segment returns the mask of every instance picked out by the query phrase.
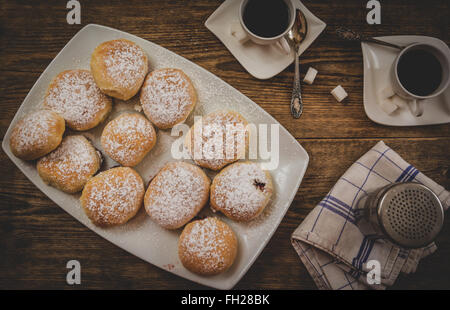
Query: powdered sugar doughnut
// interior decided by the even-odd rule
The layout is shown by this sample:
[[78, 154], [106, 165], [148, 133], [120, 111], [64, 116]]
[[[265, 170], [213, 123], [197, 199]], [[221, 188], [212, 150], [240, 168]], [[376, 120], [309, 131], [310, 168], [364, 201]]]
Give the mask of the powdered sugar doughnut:
[[104, 129], [101, 138], [101, 143], [105, 152], [115, 161], [124, 166], [134, 166], [140, 163], [146, 155], [154, 146], [156, 142], [156, 133], [151, 123], [143, 115], [136, 113], [124, 113], [119, 116], [107, 124]]
[[238, 244], [236, 236], [230, 227], [225, 223], [214, 217], [210, 217], [202, 220], [198, 220], [190, 223], [185, 227], [180, 237], [178, 244], [178, 255], [184, 267], [195, 273], [203, 275], [213, 275], [221, 273], [227, 270], [233, 263], [236, 257]]
[[87, 181], [97, 172], [101, 165], [102, 159], [100, 154], [84, 136], [80, 135], [66, 136], [59, 147], [49, 154], [41, 158], [37, 164], [37, 171], [44, 182], [61, 190], [68, 193], [74, 193], [82, 190]]
[[17, 122], [12, 131], [10, 138], [10, 147], [12, 152], [15, 156], [25, 160], [33, 160], [45, 155], [55, 149], [61, 142], [63, 134], [65, 130], [65, 123], [63, 118], [56, 113], [48, 110], [42, 110], [28, 114]]
[[90, 179], [84, 188], [80, 199], [82, 207], [93, 223], [99, 226], [110, 226], [123, 224], [135, 216], [142, 204], [144, 193], [144, 185], [142, 179], [138, 173], [131, 168], [127, 167], [116, 167], [100, 173], [94, 177]]
[[153, 71], [148, 74], [142, 87], [140, 100], [145, 114], [155, 126], [161, 129], [171, 128], [176, 124], [184, 122], [195, 106], [197, 99], [196, 92], [190, 80], [184, 72], [180, 70], [171, 68], [166, 68]]
[[135, 43], [125, 39], [119, 39], [104, 42], [96, 47], [91, 57], [91, 70], [98, 87], [107, 95], [123, 100], [127, 100], [134, 96], [140, 89], [148, 70], [148, 59], [146, 53]]
[[249, 221], [257, 217], [263, 210], [269, 202], [273, 192], [273, 188], [272, 179], [269, 172], [262, 170], [258, 164], [251, 162], [239, 162], [231, 165], [222, 170], [214, 179], [211, 186], [211, 204], [213, 209], [220, 211], [228, 217], [237, 221]]
[[105, 119], [111, 110], [112, 106], [111, 99], [102, 93], [95, 83], [92, 74], [87, 70], [68, 70], [62, 72], [56, 76], [49, 86], [44, 101], [44, 106], [60, 114], [66, 121], [68, 126], [72, 129], [80, 131], [88, 130], [96, 126]]
[[231, 111], [217, 111], [209, 114], [203, 117], [194, 124], [186, 135], [184, 143], [190, 155], [197, 165], [214, 170], [220, 170], [226, 165], [240, 159], [245, 158], [245, 154], [248, 148], [249, 139], [248, 124], [245, 118], [237, 112]]
[[199, 167], [183, 162], [173, 162], [165, 165], [154, 178], [151, 182], [146, 192], [144, 200], [145, 209], [150, 217], [161, 226], [167, 229], [176, 229], [184, 225], [196, 215], [208, 201], [209, 196], [210, 180], [206, 175]]

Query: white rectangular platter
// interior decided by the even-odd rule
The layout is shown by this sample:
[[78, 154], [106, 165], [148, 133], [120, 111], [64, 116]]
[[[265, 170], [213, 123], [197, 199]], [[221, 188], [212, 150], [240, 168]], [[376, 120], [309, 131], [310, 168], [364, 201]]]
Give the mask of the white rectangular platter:
[[[201, 284], [220, 289], [231, 289], [241, 278], [253, 263], [274, 233], [294, 198], [306, 170], [309, 158], [306, 152], [295, 139], [280, 124], [279, 131], [279, 165], [271, 172], [275, 187], [275, 194], [272, 201], [260, 217], [247, 224], [231, 222], [218, 213], [213, 215], [220, 217], [230, 225], [237, 235], [239, 244], [238, 254], [234, 265], [224, 273], [216, 276], [204, 277], [192, 273], [183, 267], [178, 258], [177, 243], [181, 230], [171, 231], [163, 229], [150, 220], [142, 208], [136, 217], [123, 226], [111, 228], [100, 228], [92, 224], [82, 210], [79, 201], [79, 194], [71, 195], [62, 192], [43, 183], [36, 171], [35, 162], [26, 162], [15, 157], [11, 152], [9, 145], [11, 130], [15, 123], [27, 113], [40, 108], [47, 88], [53, 77], [63, 70], [80, 68], [89, 69], [90, 56], [95, 47], [102, 42], [114, 39], [123, 38], [133, 41], [143, 48], [149, 56], [151, 70], [166, 67], [180, 68], [191, 78], [198, 94], [198, 102], [194, 111], [185, 123], [191, 126], [195, 115], [203, 115], [217, 110], [230, 109], [240, 112], [249, 122], [257, 125], [266, 123], [270, 129], [271, 124], [279, 124], [276, 120], [251, 100], [211, 73], [191, 62], [158, 45], [127, 33], [103, 26], [91, 24], [86, 26], [75, 35], [47, 67], [26, 97], [15, 116], [3, 140], [2, 146], [4, 151], [18, 167], [38, 188], [63, 209], [90, 229], [119, 247], [148, 262], [168, 271]], [[136, 168], [147, 184], [165, 163], [176, 160], [171, 155], [171, 144], [178, 138], [171, 136], [170, 130], [166, 131], [159, 130], [157, 144]], [[92, 130], [81, 133], [90, 139], [100, 151], [99, 139], [104, 125], [124, 110], [133, 110], [139, 102], [138, 98], [131, 98], [128, 103], [115, 100], [113, 110], [107, 121]], [[104, 154], [105, 158], [104, 169], [117, 165]], [[213, 214], [207, 205], [201, 213], [202, 216]], [[211, 178], [215, 175], [206, 171]]]

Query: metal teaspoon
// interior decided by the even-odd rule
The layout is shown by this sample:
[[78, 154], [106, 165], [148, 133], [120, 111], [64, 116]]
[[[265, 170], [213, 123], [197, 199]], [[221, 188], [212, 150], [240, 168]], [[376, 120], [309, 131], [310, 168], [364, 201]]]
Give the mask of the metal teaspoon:
[[307, 32], [307, 24], [306, 19], [304, 15], [300, 9], [296, 9], [295, 20], [294, 24], [288, 33], [287, 38], [291, 45], [295, 54], [295, 72], [291, 102], [290, 106], [293, 117], [297, 119], [301, 116], [303, 109], [303, 103], [301, 93], [300, 75], [299, 68], [299, 53], [300, 43], [305, 39]]
[[336, 34], [341, 38], [350, 41], [369, 42], [394, 48], [401, 50], [405, 47], [401, 46], [391, 43], [370, 37], [367, 37], [359, 33], [347, 28], [341, 27], [340, 27], [336, 29]]

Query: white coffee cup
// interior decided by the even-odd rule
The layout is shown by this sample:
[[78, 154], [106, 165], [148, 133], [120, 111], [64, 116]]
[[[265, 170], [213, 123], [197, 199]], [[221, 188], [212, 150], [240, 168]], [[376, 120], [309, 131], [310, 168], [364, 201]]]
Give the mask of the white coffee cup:
[[289, 31], [292, 27], [295, 21], [295, 15], [296, 9], [292, 0], [283, 0], [286, 4], [289, 10], [289, 22], [287, 27], [285, 31], [276, 36], [272, 37], [265, 37], [259, 36], [251, 32], [246, 26], [243, 19], [244, 13], [245, 8], [249, 0], [242, 0], [239, 10], [239, 20], [242, 27], [246, 34], [250, 40], [257, 44], [264, 45], [276, 44], [278, 43], [286, 53], [290, 53], [291, 48], [285, 37], [285, 36]]
[[[409, 107], [411, 112], [414, 116], [419, 117], [423, 114], [423, 104], [425, 99], [433, 98], [440, 95], [446, 90], [450, 83], [450, 55], [448, 50], [439, 45], [423, 43], [414, 43], [404, 48], [398, 55], [393, 64], [391, 72], [392, 87], [395, 93], [399, 96], [407, 100], [408, 100]], [[429, 95], [425, 96], [419, 96], [407, 90], [402, 84], [399, 78], [398, 71], [398, 65], [399, 61], [404, 54], [414, 49], [418, 49], [425, 50], [433, 54], [440, 63], [442, 70], [442, 76], [441, 83], [435, 91]]]

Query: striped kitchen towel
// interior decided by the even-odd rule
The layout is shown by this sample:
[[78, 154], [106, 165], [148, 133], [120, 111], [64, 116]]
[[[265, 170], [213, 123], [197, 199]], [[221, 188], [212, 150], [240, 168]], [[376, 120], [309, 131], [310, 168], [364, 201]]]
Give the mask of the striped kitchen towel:
[[[440, 199], [445, 210], [450, 206], [450, 193], [406, 162], [381, 140], [374, 147], [351, 166], [337, 182], [327, 195], [308, 215], [292, 235], [292, 244], [317, 285], [321, 289], [364, 289], [368, 288], [383, 289], [393, 284], [397, 278], [400, 272], [407, 273], [415, 272], [420, 259], [436, 251], [436, 245], [433, 243], [423, 248], [410, 250], [401, 248], [384, 239], [378, 239], [370, 235], [364, 235], [358, 227], [355, 217], [355, 209], [359, 199], [384, 186], [394, 182], [419, 182], [430, 188]], [[371, 270], [365, 263], [375, 260], [380, 263], [381, 271], [381, 284], [367, 284], [367, 272]]]

